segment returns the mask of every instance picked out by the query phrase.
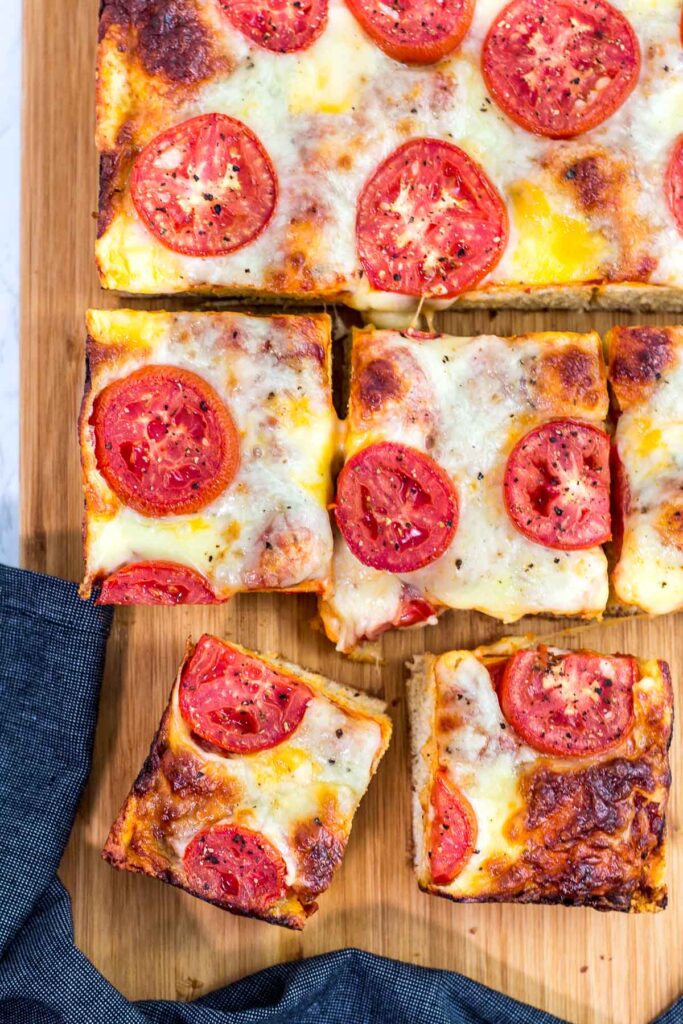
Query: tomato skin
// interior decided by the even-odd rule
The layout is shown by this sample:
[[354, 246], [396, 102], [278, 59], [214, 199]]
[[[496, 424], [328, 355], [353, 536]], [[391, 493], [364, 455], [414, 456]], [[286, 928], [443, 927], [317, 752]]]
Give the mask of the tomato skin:
[[104, 581], [96, 604], [101, 605], [164, 605], [212, 604], [220, 603], [206, 579], [194, 570], [175, 563], [160, 561], [147, 561], [126, 565], [109, 575]]
[[429, 64], [437, 62], [458, 47], [470, 26], [474, 11], [474, 0], [448, 0], [442, 3], [431, 0], [393, 0], [385, 5], [375, 0], [347, 0], [348, 6], [365, 31], [387, 55], [400, 62]]
[[625, 102], [637, 83], [641, 64], [640, 48], [636, 34], [627, 19], [606, 0], [513, 0], [499, 14], [489, 29], [482, 52], [482, 71], [488, 90], [506, 115], [530, 132], [552, 138], [570, 138], [584, 133], [605, 121]]
[[261, 833], [235, 825], [221, 824], [206, 828], [195, 835], [186, 848], [183, 859], [188, 885], [198, 895], [205, 899], [245, 913], [262, 913], [281, 898], [285, 891], [286, 865], [281, 855]]
[[437, 610], [420, 593], [417, 589], [409, 584], [403, 584], [400, 603], [398, 610], [392, 621], [384, 624], [374, 629], [362, 639], [370, 641], [375, 641], [382, 635], [393, 628], [403, 629], [412, 628], [421, 624], [437, 614]]
[[509, 454], [504, 479], [504, 498], [507, 511], [515, 527], [532, 541], [557, 550], [581, 550], [597, 546], [611, 538], [609, 461], [610, 439], [606, 433], [589, 423], [566, 419], [545, 423], [525, 434]]
[[473, 809], [464, 795], [448, 778], [445, 772], [441, 770], [435, 775], [430, 800], [433, 816], [430, 832], [429, 845], [429, 856], [430, 872], [434, 885], [449, 885], [457, 876], [470, 858], [475, 848], [477, 835], [477, 820]]
[[357, 251], [364, 270], [372, 287], [381, 291], [427, 297], [450, 298], [476, 286], [499, 261], [507, 243], [509, 227], [505, 204], [484, 171], [460, 148], [438, 139], [418, 138], [404, 143], [382, 162], [363, 187], [357, 203], [356, 230]]
[[666, 174], [665, 184], [667, 200], [679, 232], [683, 235], [683, 133], [677, 139], [672, 150]]
[[223, 12], [236, 29], [262, 48], [278, 53], [289, 53], [305, 50], [321, 35], [327, 23], [328, 9], [328, 0], [288, 0], [284, 4], [279, 0], [220, 0]]
[[382, 442], [364, 447], [348, 460], [338, 478], [335, 516], [340, 530], [354, 556], [365, 565], [397, 573], [414, 571], [434, 561], [444, 553], [454, 536], [458, 521], [458, 499], [450, 478], [432, 459], [415, 449], [391, 442]]
[[278, 181], [270, 158], [255, 134], [242, 122], [221, 114], [211, 113], [198, 116], [168, 129], [152, 139], [137, 157], [131, 174], [130, 191], [136, 211], [147, 228], [166, 248], [191, 257], [215, 257], [229, 254], [253, 242], [264, 230], [272, 218], [278, 198]]
[[187, 725], [197, 736], [228, 753], [250, 754], [275, 747], [291, 737], [299, 725], [313, 696], [312, 691], [303, 683], [275, 670], [259, 660], [235, 649], [206, 634], [199, 641], [181, 676], [178, 698], [180, 711]]
[[230, 414], [219, 396], [205, 380], [194, 373], [173, 366], [149, 365], [111, 382], [96, 396], [90, 420], [95, 432], [95, 455], [99, 471], [122, 502], [145, 516], [177, 515], [195, 512], [209, 504], [229, 486], [239, 467], [239, 434]]
[[496, 661], [488, 662], [485, 667], [486, 667], [491, 679], [491, 683], [495, 691], [499, 693], [505, 670], [509, 660], [507, 657]]
[[606, 656], [580, 652], [558, 654], [541, 645], [537, 650], [521, 650], [509, 659], [499, 690], [499, 699], [504, 716], [524, 741], [540, 752], [563, 757], [582, 757], [605, 753], [621, 743], [633, 726], [633, 686], [638, 678], [637, 660], [628, 656]]
[[623, 543], [625, 523], [630, 510], [631, 497], [629, 484], [627, 475], [619, 454], [616, 443], [612, 443], [610, 451], [611, 503], [612, 540], [614, 558], [619, 559]]

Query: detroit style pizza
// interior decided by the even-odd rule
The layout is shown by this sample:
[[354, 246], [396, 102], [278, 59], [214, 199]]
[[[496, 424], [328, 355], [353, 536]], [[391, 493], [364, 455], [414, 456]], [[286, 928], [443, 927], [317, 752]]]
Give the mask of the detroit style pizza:
[[203, 292], [344, 302], [373, 314], [405, 314], [423, 300], [427, 308], [462, 303], [529, 305], [683, 305], [683, 147], [680, 136], [683, 72], [679, 0], [448, 0], [388, 4], [370, 0], [103, 0], [99, 32], [97, 134], [101, 163], [97, 259], [103, 286], [129, 293]]
[[607, 561], [601, 545], [610, 538], [609, 438], [604, 428], [608, 399], [601, 341], [597, 335], [542, 333], [509, 338], [490, 336], [467, 338], [368, 329], [354, 333], [349, 407], [345, 438], [345, 462], [337, 481], [335, 512], [337, 530], [331, 579], [319, 606], [326, 632], [341, 650], [351, 650], [361, 639], [374, 639], [387, 629], [432, 621], [445, 608], [481, 611], [507, 622], [535, 613], [593, 617], [602, 614], [608, 598]]
[[115, 867], [159, 878], [231, 912], [300, 930], [317, 907], [316, 898], [327, 889], [342, 860], [356, 810], [388, 744], [392, 728], [381, 701], [347, 689], [272, 657], [258, 655], [206, 634], [188, 648], [151, 750], [111, 831], [103, 855]]
[[564, 651], [511, 638], [492, 647], [415, 658], [409, 683], [413, 768], [413, 815], [415, 866], [420, 887], [427, 892], [465, 902], [509, 901], [523, 903], [554, 903], [633, 912], [662, 910], [666, 905], [665, 862], [665, 819], [670, 777], [668, 754], [672, 723], [672, 684], [666, 662], [585, 651]]
[[618, 413], [613, 452], [615, 523], [615, 564], [612, 577], [616, 597], [621, 603], [638, 607], [651, 614], [663, 614], [683, 608], [683, 329], [667, 327], [616, 327], [607, 337], [610, 381]]
[[256, 317], [235, 313], [175, 313], [117, 310], [88, 313], [88, 374], [79, 425], [85, 498], [84, 541], [86, 572], [81, 594], [88, 596], [94, 583], [101, 584], [100, 603], [175, 604], [222, 602], [238, 591], [265, 590], [322, 591], [328, 577], [333, 539], [327, 506], [331, 495], [331, 459], [337, 443], [337, 420], [332, 404], [330, 378], [330, 321], [326, 315]]

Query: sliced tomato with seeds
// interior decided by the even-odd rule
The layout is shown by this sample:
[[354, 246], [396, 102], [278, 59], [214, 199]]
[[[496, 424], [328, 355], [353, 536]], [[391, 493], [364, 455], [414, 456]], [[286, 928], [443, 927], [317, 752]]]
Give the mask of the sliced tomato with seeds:
[[507, 244], [508, 222], [504, 203], [484, 171], [460, 148], [444, 141], [428, 138], [418, 138], [405, 143], [384, 160], [365, 185], [358, 199], [356, 225], [357, 251], [372, 288], [409, 295], [444, 298], [454, 297], [477, 284], [498, 262]]
[[131, 196], [137, 212], [148, 229], [169, 249], [193, 257], [213, 257], [231, 253], [253, 242], [269, 223], [277, 203], [278, 187], [275, 172], [268, 154], [255, 134], [239, 121], [216, 112], [196, 117], [166, 130], [151, 141], [138, 156], [131, 174]]
[[436, 610], [432, 604], [421, 595], [418, 589], [404, 583], [402, 591], [400, 607], [393, 624], [398, 628], [409, 628], [425, 622], [436, 615]]
[[499, 699], [504, 716], [523, 740], [538, 751], [563, 757], [578, 757], [601, 754], [619, 744], [633, 727], [633, 687], [638, 678], [637, 662], [633, 657], [619, 655], [609, 656], [581, 652], [565, 654], [553, 652], [542, 645], [538, 650], [519, 651], [509, 659], [499, 690]]
[[474, 0], [385, 0], [347, 0], [350, 9], [364, 29], [382, 50], [395, 60], [407, 63], [434, 63], [453, 51], [461, 42], [471, 24], [474, 8]]
[[218, 599], [205, 578], [197, 572], [186, 566], [164, 561], [146, 561], [127, 565], [109, 575], [103, 583], [97, 605], [178, 605], [218, 603]]
[[326, 26], [328, 13], [328, 0], [220, 0], [223, 11], [234, 27], [259, 46], [276, 53], [290, 53], [306, 49], [320, 36]]
[[94, 428], [97, 466], [110, 487], [125, 504], [146, 516], [160, 516], [195, 512], [207, 505], [226, 489], [238, 471], [240, 446], [239, 434], [230, 414], [215, 390], [202, 377], [178, 367], [152, 364], [111, 383], [96, 397], [90, 422]]
[[564, 550], [588, 549], [608, 541], [611, 535], [609, 462], [610, 440], [606, 433], [591, 424], [567, 419], [545, 423], [526, 434], [517, 444], [508, 458], [504, 481], [504, 494], [507, 511], [516, 528], [531, 540], [547, 547]]
[[292, 736], [302, 719], [314, 693], [305, 684], [273, 669], [260, 660], [234, 649], [211, 636], [205, 636], [200, 639], [190, 660], [183, 670], [179, 688], [179, 707], [184, 720], [196, 735], [229, 753], [247, 754], [275, 747]]
[[261, 833], [234, 825], [222, 824], [204, 829], [194, 836], [185, 850], [183, 861], [189, 888], [206, 899], [246, 913], [263, 912], [279, 900], [285, 893], [286, 864], [279, 851]]
[[456, 491], [449, 477], [434, 460], [416, 449], [390, 442], [381, 442], [362, 449], [346, 462], [338, 478], [335, 516], [340, 529], [353, 555], [365, 565], [397, 573], [410, 572], [428, 565], [442, 555], [452, 540], [458, 524], [458, 503]]
[[628, 20], [606, 0], [514, 0], [500, 12], [489, 30], [482, 52], [482, 70], [487, 87], [495, 101], [512, 120], [531, 132], [552, 138], [569, 138], [583, 133], [605, 121], [623, 104], [637, 83], [641, 62], [638, 40]]
[[666, 192], [668, 202], [679, 232], [683, 233], [683, 134], [677, 140], [673, 148], [666, 173]]
[[463, 869], [475, 849], [477, 834], [477, 821], [473, 808], [462, 792], [451, 782], [443, 771], [439, 771], [434, 779], [430, 799], [432, 814], [428, 853], [431, 878], [436, 885], [449, 885]]

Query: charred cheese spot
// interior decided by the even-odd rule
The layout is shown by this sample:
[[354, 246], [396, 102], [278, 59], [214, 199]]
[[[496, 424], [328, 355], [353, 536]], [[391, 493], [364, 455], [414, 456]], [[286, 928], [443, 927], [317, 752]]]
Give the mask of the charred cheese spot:
[[342, 861], [346, 842], [346, 836], [339, 835], [324, 825], [319, 817], [296, 826], [292, 837], [292, 843], [298, 866], [297, 890], [303, 900], [309, 901], [328, 888], [336, 869]]
[[642, 402], [650, 396], [666, 371], [674, 364], [674, 345], [669, 329], [650, 327], [621, 327], [611, 332], [608, 340], [611, 357], [610, 364], [610, 379], [620, 406], [623, 409]]
[[171, 82], [185, 85], [199, 82], [209, 77], [216, 68], [208, 32], [198, 16], [196, 7], [185, 0], [105, 0], [100, 19], [99, 36], [102, 41], [112, 26], [118, 25], [134, 31], [136, 35], [135, 47], [145, 70], [151, 75], [161, 75]]
[[601, 365], [594, 350], [590, 352], [576, 345], [568, 345], [555, 351], [551, 350], [539, 360], [537, 371], [537, 391], [557, 413], [559, 404], [570, 410], [577, 408], [592, 411], [604, 405], [604, 378], [601, 372]]
[[399, 400], [403, 391], [402, 379], [396, 371], [393, 363], [388, 358], [378, 358], [371, 360], [363, 366], [358, 375], [358, 389], [361, 407], [367, 409], [371, 414], [377, 411], [389, 400]]

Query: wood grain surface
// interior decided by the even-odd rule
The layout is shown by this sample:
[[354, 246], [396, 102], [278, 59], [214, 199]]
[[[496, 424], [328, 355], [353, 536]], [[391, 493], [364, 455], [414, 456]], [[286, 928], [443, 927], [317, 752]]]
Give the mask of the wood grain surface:
[[[264, 595], [238, 599], [223, 609], [127, 609], [116, 612], [102, 694], [93, 771], [60, 872], [73, 897], [76, 940], [95, 965], [128, 996], [189, 999], [270, 964], [350, 945], [420, 964], [453, 969], [569, 1020], [589, 1024], [644, 1024], [683, 991], [683, 787], [677, 784], [683, 769], [680, 716], [673, 745], [674, 783], [669, 819], [669, 909], [660, 915], [635, 917], [559, 908], [454, 905], [419, 893], [409, 863], [409, 786], [403, 663], [413, 652], [468, 646], [497, 638], [504, 630], [494, 621], [478, 614], [450, 613], [434, 628], [385, 638], [382, 667], [358, 666], [344, 659], [308, 625], [316, 607], [309, 597]], [[162, 712], [187, 635], [213, 631], [257, 649], [281, 652], [292, 660], [387, 698], [395, 725], [395, 738], [356, 819], [345, 863], [303, 935], [231, 916], [155, 881], [114, 872], [98, 856], [109, 826], [144, 758]], [[98, 0], [25, 0], [22, 324], [22, 552], [25, 566], [76, 580], [82, 571], [80, 537], [81, 501], [76, 423], [84, 372], [84, 311], [89, 306], [122, 304], [99, 290], [93, 260], [96, 159], [94, 144], [94, 56]], [[683, 617], [603, 623], [571, 632], [568, 641], [669, 659], [676, 681], [683, 670]], [[496, 332], [503, 334], [546, 328], [604, 329], [631, 316], [559, 313], [480, 313], [445, 315], [441, 325], [452, 333]], [[528, 620], [509, 632], [557, 633], [567, 624]]]

